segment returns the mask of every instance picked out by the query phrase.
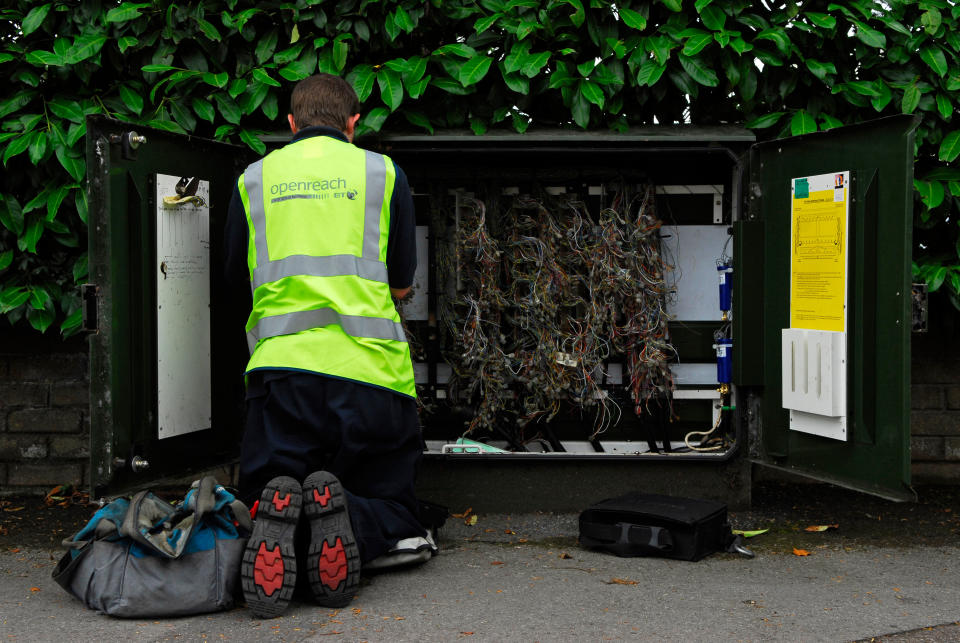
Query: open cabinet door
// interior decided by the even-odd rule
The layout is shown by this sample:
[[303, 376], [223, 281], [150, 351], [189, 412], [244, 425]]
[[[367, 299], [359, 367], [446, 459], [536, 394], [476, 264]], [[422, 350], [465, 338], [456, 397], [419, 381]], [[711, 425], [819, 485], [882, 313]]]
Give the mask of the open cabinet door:
[[232, 313], [234, 305], [223, 282], [222, 234], [234, 182], [253, 153], [243, 148], [91, 116], [87, 121], [87, 155], [89, 211], [89, 280], [84, 287], [84, 324], [90, 334], [90, 485], [92, 497], [121, 493], [163, 477], [176, 476], [230, 461], [237, 456], [243, 425], [243, 368], [247, 357], [242, 320]]
[[910, 296], [915, 117], [899, 116], [804, 136], [757, 144], [751, 149], [747, 217], [737, 226], [736, 273], [739, 277], [735, 315], [735, 378], [749, 433], [751, 454], [756, 461], [821, 480], [898, 500], [914, 498], [910, 485]]

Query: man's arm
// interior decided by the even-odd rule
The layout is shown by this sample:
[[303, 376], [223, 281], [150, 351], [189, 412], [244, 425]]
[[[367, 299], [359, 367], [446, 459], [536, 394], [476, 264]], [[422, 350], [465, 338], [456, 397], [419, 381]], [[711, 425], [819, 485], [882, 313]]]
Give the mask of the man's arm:
[[243, 319], [249, 314], [252, 307], [252, 295], [250, 287], [249, 270], [247, 258], [249, 238], [249, 232], [243, 207], [238, 188], [235, 184], [229, 207], [224, 232], [224, 276], [230, 292], [231, 305], [235, 307], [235, 313]]
[[390, 233], [388, 238], [387, 259], [388, 277], [391, 294], [399, 300], [410, 293], [416, 267], [416, 220], [412, 196], [405, 173], [395, 163], [396, 177], [390, 205], [391, 210]]

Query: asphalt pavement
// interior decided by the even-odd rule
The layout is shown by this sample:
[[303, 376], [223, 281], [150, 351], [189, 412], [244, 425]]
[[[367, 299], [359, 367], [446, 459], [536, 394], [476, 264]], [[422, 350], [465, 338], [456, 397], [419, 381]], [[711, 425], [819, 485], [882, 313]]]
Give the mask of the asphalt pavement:
[[456, 507], [441, 534], [441, 553], [423, 566], [363, 577], [358, 595], [348, 608], [334, 610], [296, 601], [280, 619], [258, 620], [242, 607], [223, 613], [184, 618], [118, 620], [89, 611], [53, 582], [49, 575], [62, 551], [51, 546], [50, 536], [70, 522], [53, 507], [41, 522], [25, 513], [33, 500], [5, 501], [0, 543], [0, 641], [95, 641], [99, 640], [182, 641], [593, 641], [616, 640], [665, 641], [960, 641], [960, 493], [955, 487], [921, 490], [921, 501], [906, 506], [820, 485], [770, 485], [755, 492], [753, 509], [730, 515], [735, 528], [770, 530], [748, 540], [756, 558], [717, 553], [697, 563], [650, 558], [620, 558], [578, 547], [576, 514], [474, 514], [469, 507]]

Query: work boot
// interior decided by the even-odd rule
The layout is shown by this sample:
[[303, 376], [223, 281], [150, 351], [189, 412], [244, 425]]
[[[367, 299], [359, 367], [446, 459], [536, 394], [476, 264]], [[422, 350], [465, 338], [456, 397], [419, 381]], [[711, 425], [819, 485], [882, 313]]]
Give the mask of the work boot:
[[348, 511], [346, 495], [340, 482], [331, 472], [317, 471], [308, 476], [303, 482], [304, 514], [309, 521], [311, 536], [307, 559], [307, 571], [310, 588], [318, 604], [327, 607], [343, 607], [350, 603], [358, 587], [361, 567], [358, 547], [353, 532]]
[[294, 537], [301, 510], [302, 496], [300, 483], [286, 475], [271, 479], [264, 489], [258, 502], [253, 531], [245, 548], [241, 570], [241, 584], [248, 607], [259, 617], [274, 618], [283, 613], [289, 605], [296, 584], [297, 568], [294, 544]]

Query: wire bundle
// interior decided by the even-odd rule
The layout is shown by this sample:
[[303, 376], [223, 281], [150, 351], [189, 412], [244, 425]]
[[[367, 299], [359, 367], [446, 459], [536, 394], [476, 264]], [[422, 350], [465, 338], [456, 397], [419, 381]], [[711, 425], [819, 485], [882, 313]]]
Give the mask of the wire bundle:
[[625, 362], [624, 384], [639, 415], [652, 398], [668, 399], [673, 385], [667, 362], [673, 354], [667, 330], [665, 269], [659, 239], [660, 222], [654, 215], [651, 187], [630, 198], [621, 191], [595, 216], [588, 212], [585, 203], [573, 196], [525, 195], [491, 201], [499, 211], [488, 219], [487, 204], [473, 197], [459, 195], [455, 241], [439, 254], [441, 273], [447, 277], [447, 295], [439, 312], [449, 335], [445, 357], [452, 367], [451, 396], [476, 408], [465, 432], [481, 427], [501, 433], [517, 448], [541, 435], [525, 436], [524, 430], [531, 422], [552, 420], [567, 402], [593, 413], [591, 439], [619, 421], [620, 413], [605, 366], [612, 361]]

